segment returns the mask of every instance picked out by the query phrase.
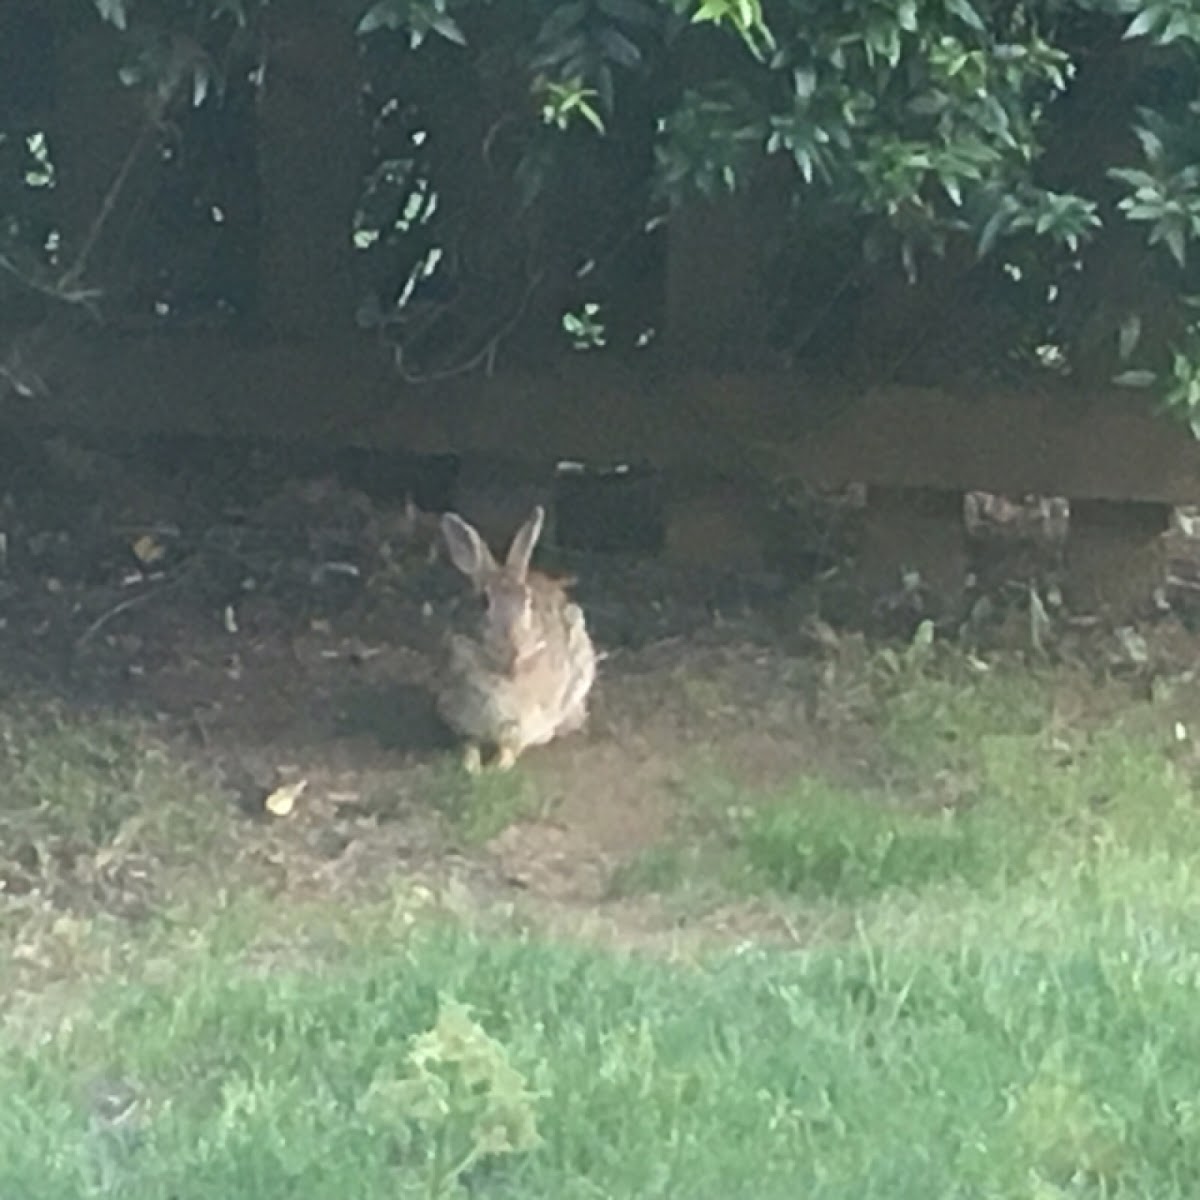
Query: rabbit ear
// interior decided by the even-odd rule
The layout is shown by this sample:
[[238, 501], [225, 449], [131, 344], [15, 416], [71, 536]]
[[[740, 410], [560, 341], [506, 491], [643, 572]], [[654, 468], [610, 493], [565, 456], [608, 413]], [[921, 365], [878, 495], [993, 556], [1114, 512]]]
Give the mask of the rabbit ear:
[[507, 568], [516, 574], [522, 581], [526, 577], [535, 547], [542, 531], [545, 515], [543, 506], [537, 505], [530, 516], [515, 534], [509, 549], [506, 561]]
[[476, 582], [497, 569], [492, 553], [474, 528], [455, 513], [448, 512], [442, 515], [441, 526], [451, 561], [459, 571]]

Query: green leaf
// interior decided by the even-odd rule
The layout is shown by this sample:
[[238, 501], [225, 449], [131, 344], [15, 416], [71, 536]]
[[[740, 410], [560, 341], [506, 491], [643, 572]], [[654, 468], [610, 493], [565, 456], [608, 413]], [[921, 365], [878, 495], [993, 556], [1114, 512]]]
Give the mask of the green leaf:
[[538, 41], [553, 44], [558, 43], [568, 33], [581, 24], [587, 15], [588, 7], [582, 0], [576, 2], [562, 5], [554, 9], [542, 24], [537, 36]]
[[127, 29], [128, 14], [125, 0], [95, 0], [96, 7], [101, 18], [123, 32]]
[[540, 196], [545, 186], [546, 174], [545, 165], [540, 155], [528, 154], [518, 162], [514, 177], [518, 192], [519, 207], [523, 210], [528, 210]]
[[1177, 12], [1171, 17], [1166, 26], [1156, 40], [1162, 45], [1167, 45], [1182, 39], [1197, 41], [1197, 23], [1190, 13], [1181, 13]]
[[691, 18], [693, 24], [708, 23], [718, 23], [730, 14], [726, 0], [703, 0]]
[[949, 99], [944, 93], [935, 92], [922, 94], [910, 102], [909, 109], [915, 115], [923, 117], [935, 116], [947, 110], [949, 106]]
[[[555, 41], [531, 59], [529, 65], [532, 70], [538, 71], [561, 64], [566, 64], [568, 60], [587, 49], [587, 39], [584, 33], [576, 32], [564, 40]], [[563, 74], [568, 75], [576, 74], [567, 64], [563, 68]]]
[[1156, 6], [1144, 9], [1131, 21], [1124, 33], [1123, 38], [1129, 40], [1145, 36], [1158, 22], [1162, 9]]
[[734, 0], [736, 8], [739, 25], [742, 29], [764, 29], [764, 23], [761, 0]]
[[1180, 267], [1185, 266], [1186, 254], [1185, 238], [1183, 228], [1178, 224], [1173, 222], [1163, 227], [1163, 238], [1166, 242], [1168, 248]]
[[661, 17], [651, 6], [638, 0], [597, 0], [597, 8], [605, 14], [627, 23], [651, 29], [657, 29], [661, 24]]
[[804, 101], [810, 100], [816, 90], [817, 82], [816, 72], [811, 68], [797, 68], [793, 74], [793, 81], [794, 91], [797, 98]]
[[364, 13], [357, 26], [357, 34], [366, 35], [382, 29], [399, 30], [404, 22], [404, 15], [400, 0], [379, 0]]
[[1162, 219], [1164, 212], [1164, 208], [1160, 203], [1152, 204], [1139, 204], [1127, 199], [1120, 202], [1118, 206], [1130, 221], [1156, 221]]
[[445, 39], [451, 42], [466, 47], [467, 40], [461, 28], [455, 20], [447, 14], [442, 13], [432, 17], [429, 22], [432, 29]]
[[609, 27], [600, 31], [597, 40], [605, 56], [618, 65], [630, 69], [636, 68], [642, 62], [642, 55], [638, 46], [616, 28]]
[[1129, 184], [1134, 187], [1148, 188], [1153, 190], [1157, 189], [1157, 182], [1154, 177], [1142, 170], [1131, 168], [1110, 168], [1107, 173], [1109, 177]]
[[578, 106], [578, 110], [585, 120], [594, 128], [596, 132], [602, 135], [605, 133], [605, 126], [602, 118], [595, 108], [586, 101], [581, 101]]
[[947, 10], [966, 24], [979, 32], [985, 32], [986, 28], [984, 23], [976, 11], [969, 2], [969, 0], [946, 0], [946, 6]]
[[1140, 389], [1151, 387], [1157, 382], [1157, 374], [1149, 370], [1142, 369], [1125, 371], [1115, 376], [1112, 381], [1116, 386]]
[[207, 65], [203, 63], [197, 63], [193, 71], [192, 86], [192, 103], [194, 108], [200, 108], [208, 94], [210, 83], [210, 75]]
[[[611, 114], [614, 110], [614, 94], [615, 90], [612, 71], [608, 63], [602, 63], [596, 73], [595, 81], [597, 93], [604, 111]], [[604, 133], [602, 125], [598, 131]]]
[[1139, 342], [1142, 331], [1142, 324], [1140, 316], [1135, 313], [1129, 315], [1122, 321], [1118, 334], [1118, 350], [1119, 358], [1122, 362], [1127, 361]]
[[982, 258], [991, 252], [1002, 233], [1009, 227], [1012, 216], [1012, 208], [1002, 204], [991, 216], [985, 224], [980, 234], [977, 250], [978, 257]]

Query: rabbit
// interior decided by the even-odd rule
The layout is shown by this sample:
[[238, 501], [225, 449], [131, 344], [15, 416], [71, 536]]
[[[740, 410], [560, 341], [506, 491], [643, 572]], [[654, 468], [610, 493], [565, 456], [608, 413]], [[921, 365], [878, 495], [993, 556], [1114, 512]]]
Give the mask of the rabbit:
[[450, 561], [470, 581], [483, 607], [473, 632], [448, 635], [442, 675], [435, 688], [438, 711], [447, 724], [465, 740], [463, 764], [472, 775], [482, 771], [484, 749], [497, 751], [493, 764], [497, 770], [509, 770], [524, 750], [583, 728], [588, 716], [588, 697], [595, 680], [597, 657], [581, 608], [566, 594], [569, 584], [529, 569], [529, 563], [546, 519], [544, 509], [538, 505], [515, 534], [503, 565], [499, 565], [477, 530], [455, 512], [443, 513], [440, 526]]

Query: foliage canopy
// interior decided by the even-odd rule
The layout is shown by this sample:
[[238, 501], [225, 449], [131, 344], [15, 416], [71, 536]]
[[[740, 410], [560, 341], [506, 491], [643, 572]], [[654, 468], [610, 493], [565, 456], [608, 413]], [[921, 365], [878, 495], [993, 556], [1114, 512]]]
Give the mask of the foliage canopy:
[[[490, 117], [479, 135], [508, 176], [525, 212], [563, 202], [554, 180], [609, 143], [630, 159], [646, 150], [642, 211], [628, 217], [650, 225], [673, 206], [784, 180], [793, 224], [809, 243], [831, 228], [848, 238], [859, 262], [916, 278], [938, 260], [990, 266], [1023, 288], [1025, 347], [1056, 345], [1075, 369], [1100, 345], [1105, 374], [1132, 384], [1168, 383], [1169, 399], [1191, 416], [1200, 414], [1200, 337], [1189, 301], [1200, 216], [1200, 4], [1194, 0], [506, 0], [348, 0], [342, 10], [368, 53], [386, 44], [396, 74], [438, 76], [440, 104], [450, 109], [473, 99]], [[123, 79], [167, 104], [203, 104], [247, 56], [269, 70], [273, 44], [265, 30], [304, 11], [269, 0], [94, 0], [99, 16], [123, 34], [129, 49]]]

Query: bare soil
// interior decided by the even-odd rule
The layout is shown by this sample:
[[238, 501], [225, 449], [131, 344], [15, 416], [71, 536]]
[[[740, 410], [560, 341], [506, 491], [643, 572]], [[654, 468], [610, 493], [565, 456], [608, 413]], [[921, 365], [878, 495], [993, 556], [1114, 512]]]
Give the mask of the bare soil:
[[[861, 637], [837, 626], [841, 612], [874, 613], [877, 633], [910, 634], [921, 612], [904, 598], [857, 597], [848, 578], [817, 583], [668, 570], [652, 561], [547, 552], [547, 565], [571, 572], [604, 660], [588, 729], [522, 758], [511, 786], [522, 802], [479, 844], [464, 835], [463, 809], [481, 801], [458, 772], [451, 740], [434, 715], [428, 693], [441, 621], [463, 588], [422, 529], [414, 527], [399, 496], [380, 502], [327, 479], [300, 478], [272, 465], [160, 462], [151, 455], [85, 450], [60, 437], [0, 464], [2, 550], [0, 647], [10, 696], [51, 694], [74, 709], [128, 712], [149, 719], [172, 746], [218, 782], [239, 859], [283, 892], [385, 894], [400, 879], [450, 880], [489, 902], [534, 905], [546, 921], [634, 942], [673, 936], [677, 915], [656, 899], [613, 895], [613, 873], [673, 832], [686, 789], [713, 772], [753, 789], [770, 789], [809, 768], [854, 771], [871, 756], [862, 731], [830, 711], [830, 665]], [[1029, 538], [985, 538], [992, 632], [1001, 643], [1011, 613], [1004, 596], [1028, 593]], [[723, 936], [794, 936], [778, 913], [745, 904], [707, 912], [702, 927]], [[1194, 658], [1192, 585], [1184, 568], [1159, 637], [1173, 661]], [[271, 816], [266, 803], [281, 785], [305, 782], [287, 815]]]

